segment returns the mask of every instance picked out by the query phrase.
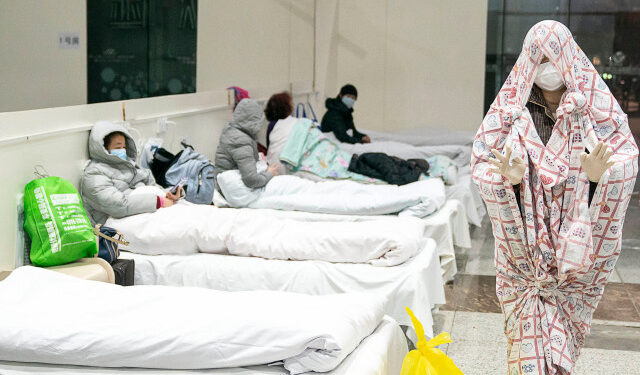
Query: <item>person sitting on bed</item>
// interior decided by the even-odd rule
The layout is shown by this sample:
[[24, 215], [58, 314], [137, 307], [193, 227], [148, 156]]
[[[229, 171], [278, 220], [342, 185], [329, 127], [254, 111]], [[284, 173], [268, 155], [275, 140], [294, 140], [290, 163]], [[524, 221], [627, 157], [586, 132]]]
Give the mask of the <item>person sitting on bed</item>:
[[[357, 131], [354, 125], [353, 116], [353, 108], [358, 96], [355, 86], [348, 84], [341, 88], [339, 95], [335, 98], [328, 98], [325, 103], [327, 110], [322, 119], [321, 124], [321, 130], [324, 132], [332, 132], [340, 142], [352, 144], [359, 143], [371, 143], [370, 137]], [[347, 133], [348, 129], [352, 131], [352, 136]]]
[[265, 186], [274, 175], [278, 175], [277, 165], [269, 166], [266, 171], [258, 172], [256, 164], [259, 159], [257, 144], [257, 137], [263, 125], [264, 119], [263, 109], [257, 102], [251, 99], [243, 99], [237, 106], [232, 115], [231, 121], [224, 128], [220, 136], [215, 158], [216, 174], [235, 169], [239, 170], [243, 183], [250, 188], [259, 188]]
[[123, 125], [106, 121], [102, 121], [95, 124], [91, 131], [89, 139], [89, 151], [90, 161], [85, 168], [81, 180], [80, 191], [86, 211], [93, 225], [98, 224], [104, 224], [109, 217], [120, 218], [137, 214], [153, 212], [160, 208], [172, 206], [180, 197], [180, 189], [175, 195], [168, 192], [163, 196], [152, 194], [130, 194], [135, 189], [142, 186], [156, 186], [154, 178], [150, 170], [139, 167], [135, 162], [137, 151], [135, 142]]
[[266, 157], [269, 165], [277, 165], [279, 174], [287, 174], [288, 170], [280, 161], [280, 155], [285, 146], [291, 131], [299, 119], [292, 116], [293, 108], [293, 101], [291, 95], [287, 92], [282, 92], [271, 96], [267, 103], [265, 111], [265, 115], [269, 123], [267, 131], [267, 153]]

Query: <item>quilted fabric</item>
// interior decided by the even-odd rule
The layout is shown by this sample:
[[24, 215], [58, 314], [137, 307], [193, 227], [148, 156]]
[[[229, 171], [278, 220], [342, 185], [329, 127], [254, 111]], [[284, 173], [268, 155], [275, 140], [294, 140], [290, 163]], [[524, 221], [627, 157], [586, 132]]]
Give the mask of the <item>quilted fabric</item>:
[[[508, 358], [509, 374], [570, 374], [590, 329], [591, 320], [620, 252], [623, 221], [636, 178], [638, 149], [629, 128], [627, 118], [606, 85], [565, 26], [555, 21], [544, 21], [537, 24], [528, 32], [519, 58], [484, 119], [474, 141], [471, 163], [474, 181], [478, 186], [485, 202], [492, 222], [496, 246], [497, 293], [505, 317], [505, 333], [509, 341]], [[553, 132], [546, 146], [541, 141], [528, 111], [525, 107], [540, 63], [545, 55], [561, 73], [567, 89], [562, 98]], [[491, 148], [503, 153], [506, 145], [513, 146], [512, 159], [518, 156], [528, 165], [519, 191], [523, 200], [522, 213], [516, 201], [513, 187], [506, 178], [490, 171]], [[589, 183], [578, 159], [582, 151], [592, 149], [602, 140], [613, 152], [611, 160], [616, 163], [603, 174], [590, 206], [588, 201]]]

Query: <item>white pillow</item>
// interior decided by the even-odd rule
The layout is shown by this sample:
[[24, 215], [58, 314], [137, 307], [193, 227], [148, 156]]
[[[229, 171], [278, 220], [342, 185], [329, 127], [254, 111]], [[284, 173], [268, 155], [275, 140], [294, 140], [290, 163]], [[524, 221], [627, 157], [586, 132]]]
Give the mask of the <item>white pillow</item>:
[[[233, 207], [240, 208], [246, 207], [259, 198], [264, 191], [264, 187], [255, 189], [247, 187], [242, 180], [239, 170], [230, 170], [218, 174], [216, 181], [227, 202]], [[266, 161], [261, 160], [256, 163], [258, 173], [259, 173], [267, 169]]]

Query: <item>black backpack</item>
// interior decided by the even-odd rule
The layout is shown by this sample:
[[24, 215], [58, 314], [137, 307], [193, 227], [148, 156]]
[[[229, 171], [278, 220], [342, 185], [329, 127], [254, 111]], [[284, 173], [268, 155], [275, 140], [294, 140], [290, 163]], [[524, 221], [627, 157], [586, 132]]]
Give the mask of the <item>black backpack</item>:
[[155, 179], [156, 183], [165, 188], [171, 186], [166, 180], [166, 172], [172, 165], [176, 163], [179, 158], [182, 151], [175, 155], [167, 150], [159, 146], [153, 154], [153, 158], [150, 163], [150, 168]]

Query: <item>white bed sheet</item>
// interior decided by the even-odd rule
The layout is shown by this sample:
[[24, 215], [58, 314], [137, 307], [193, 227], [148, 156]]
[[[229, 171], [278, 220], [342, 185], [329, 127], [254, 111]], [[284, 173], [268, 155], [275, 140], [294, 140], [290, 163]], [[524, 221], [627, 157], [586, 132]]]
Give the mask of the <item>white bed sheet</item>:
[[458, 174], [456, 184], [450, 186], [446, 186], [446, 199], [455, 199], [461, 202], [465, 209], [468, 222], [476, 226], [480, 227], [483, 218], [486, 213], [485, 207], [479, 192], [471, 179], [470, 166], [466, 165], [458, 170]]
[[455, 246], [466, 248], [471, 248], [471, 242], [469, 226], [464, 205], [460, 201], [450, 198], [438, 212], [428, 217], [423, 219], [428, 225], [424, 235], [436, 241], [440, 263], [441, 275], [444, 282], [452, 280], [457, 272], [457, 268], [455, 254]]
[[[324, 374], [331, 375], [397, 375], [400, 371], [403, 359], [407, 352], [406, 339], [398, 324], [392, 318], [385, 316], [380, 324], [373, 333], [363, 340], [355, 350], [334, 370]], [[121, 368], [104, 368], [9, 362], [0, 361], [0, 373], [7, 375], [48, 374], [89, 375], [134, 375], [151, 374], [182, 375], [211, 374], [220, 375], [224, 374], [243, 375], [283, 375], [289, 373], [281, 366], [258, 366], [209, 370], [172, 370]]]
[[431, 314], [431, 308], [445, 303], [445, 295], [438, 254], [433, 241], [429, 240], [427, 246], [416, 256], [403, 264], [392, 267], [377, 267], [365, 264], [332, 263], [320, 261], [289, 261], [215, 254], [199, 254], [179, 256], [173, 255], [152, 256], [123, 252], [120, 258], [135, 259], [135, 284], [144, 285], [193, 286], [229, 291], [267, 290], [293, 292], [316, 295], [355, 292], [367, 292], [386, 297], [387, 301], [384, 312], [396, 320], [400, 325], [412, 326], [410, 319], [405, 310], [405, 306], [410, 307], [424, 326], [426, 335], [432, 336], [433, 318]]

